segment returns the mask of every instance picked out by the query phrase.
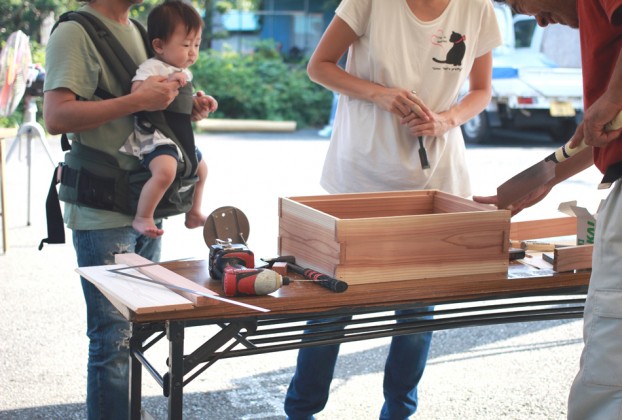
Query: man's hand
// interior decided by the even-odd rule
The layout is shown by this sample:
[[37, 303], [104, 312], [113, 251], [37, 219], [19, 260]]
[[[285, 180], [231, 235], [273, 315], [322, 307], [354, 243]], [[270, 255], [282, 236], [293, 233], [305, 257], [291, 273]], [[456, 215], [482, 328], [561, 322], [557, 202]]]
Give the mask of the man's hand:
[[[546, 184], [533, 191], [529, 194], [508, 208], [513, 216], [526, 208], [530, 207], [537, 203], [546, 197], [553, 187], [553, 185]], [[497, 196], [473, 196], [473, 201], [484, 204], [491, 204], [497, 206]]]
[[151, 76], [138, 85], [137, 88], [131, 93], [132, 97], [136, 99], [140, 105], [140, 110], [151, 111], [156, 111], [166, 109], [179, 93], [179, 83], [176, 81], [168, 81], [166, 76]]
[[622, 133], [622, 127], [612, 127], [615, 129], [606, 128], [609, 123], [615, 120], [621, 108], [619, 104], [609, 102], [603, 95], [586, 110], [585, 115], [580, 127], [577, 131], [581, 131], [581, 136], [575, 134], [572, 140], [571, 147], [575, 147], [581, 142], [581, 137], [588, 146], [600, 147], [604, 147], [612, 141], [618, 139]]
[[211, 113], [217, 111], [218, 105], [216, 99], [209, 95], [205, 95], [203, 91], [197, 91], [193, 99], [192, 121], [197, 121], [207, 117]]

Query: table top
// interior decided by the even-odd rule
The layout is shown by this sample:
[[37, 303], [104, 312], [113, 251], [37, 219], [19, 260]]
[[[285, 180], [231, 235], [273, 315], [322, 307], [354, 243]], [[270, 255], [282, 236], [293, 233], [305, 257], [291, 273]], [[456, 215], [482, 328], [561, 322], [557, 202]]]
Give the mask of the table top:
[[[496, 299], [519, 296], [562, 294], [566, 292], [570, 294], [584, 291], [589, 282], [590, 270], [561, 273], [522, 264], [511, 264], [507, 274], [486, 274], [427, 279], [420, 279], [352, 285], [343, 293], [337, 293], [310, 282], [293, 282], [266, 296], [235, 297], [231, 299], [268, 309], [266, 313], [212, 299], [206, 306], [188, 307], [174, 310], [143, 313], [131, 309], [109, 290], [104, 290], [96, 284], [129, 321], [144, 322], [186, 319], [210, 319], [217, 320], [249, 317], [274, 318], [305, 314], [334, 314], [351, 312], [355, 310], [386, 310], [413, 305], [449, 303]], [[165, 262], [163, 266], [223, 296], [221, 281], [210, 279], [208, 262], [204, 260]], [[290, 276], [294, 279], [301, 279], [296, 276]]]

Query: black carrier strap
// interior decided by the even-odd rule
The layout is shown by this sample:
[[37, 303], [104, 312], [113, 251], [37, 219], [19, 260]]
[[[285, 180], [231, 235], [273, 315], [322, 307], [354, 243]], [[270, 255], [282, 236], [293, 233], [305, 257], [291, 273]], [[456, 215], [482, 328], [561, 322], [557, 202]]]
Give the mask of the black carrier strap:
[[55, 168], [48, 195], [46, 201], [47, 229], [48, 237], [41, 240], [38, 250], [42, 250], [44, 243], [55, 244], [61, 244], [65, 243], [65, 237], [64, 224], [57, 191], [55, 186], [58, 184], [57, 177], [57, 168]]
[[[109, 31], [105, 24], [92, 14], [82, 11], [70, 11], [62, 14], [54, 26], [52, 32], [60, 22], [74, 21], [80, 24], [87, 33], [99, 52], [113, 71], [116, 79], [124, 86], [124, 94], [130, 93], [131, 87], [131, 80], [135, 74], [138, 66], [129, 55], [121, 44]], [[137, 20], [130, 19], [139, 30], [149, 56], [153, 56], [153, 52], [150, 46], [147, 33], [144, 27]], [[98, 87], [96, 91], [96, 95], [103, 99], [115, 98], [115, 96], [108, 92]]]
[[[87, 12], [79, 11], [69, 11], [60, 15], [58, 20], [53, 27], [52, 32], [61, 22], [73, 21], [78, 22], [85, 30], [101, 55], [106, 58], [108, 64], [112, 69], [116, 79], [120, 81], [122, 86], [127, 86], [124, 90], [124, 94], [130, 93], [131, 87], [131, 80], [138, 67], [115, 37], [111, 34], [107, 28], [98, 18]], [[143, 26], [138, 21], [131, 19], [134, 24], [139, 30], [149, 56], [153, 56], [153, 52], [149, 44], [147, 32]], [[111, 99], [116, 97], [114, 95], [98, 86], [94, 94], [102, 99]], [[66, 134], [62, 134], [61, 139], [61, 146], [63, 151], [67, 151], [71, 149], [71, 145]]]

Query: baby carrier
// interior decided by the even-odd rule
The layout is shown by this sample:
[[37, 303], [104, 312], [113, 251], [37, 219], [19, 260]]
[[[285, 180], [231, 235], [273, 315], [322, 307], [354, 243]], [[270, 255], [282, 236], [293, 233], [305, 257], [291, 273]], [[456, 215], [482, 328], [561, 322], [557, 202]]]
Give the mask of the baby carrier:
[[[130, 171], [120, 168], [115, 156], [76, 142], [69, 143], [67, 136], [63, 133], [60, 144], [66, 153], [64, 162], [55, 169], [46, 204], [48, 238], [42, 240], [39, 249], [46, 243], [65, 243], [64, 225], [59, 200], [83, 206], [134, 215], [140, 193], [144, 184], [152, 176], [146, 168]], [[179, 92], [177, 97], [165, 111], [141, 112], [136, 115], [146, 121], [176, 143], [184, 156], [179, 163], [176, 179], [167, 191], [155, 210], [154, 217], [160, 218], [185, 213], [191, 209], [195, 184], [198, 179], [196, 173], [198, 165], [191, 122], [192, 102], [192, 88], [189, 82]], [[86, 12], [73, 11], [62, 14], [55, 26], [64, 21], [75, 21], [82, 25], [101, 55], [111, 68], [114, 76], [123, 86], [127, 86], [126, 94], [130, 92], [132, 79], [138, 67], [118, 41], [98, 18]], [[148, 54], [152, 54], [145, 29], [141, 24], [133, 20], [142, 35]], [[94, 94], [103, 99], [115, 98], [112, 94], [98, 87]], [[56, 186], [61, 183], [57, 193]]]

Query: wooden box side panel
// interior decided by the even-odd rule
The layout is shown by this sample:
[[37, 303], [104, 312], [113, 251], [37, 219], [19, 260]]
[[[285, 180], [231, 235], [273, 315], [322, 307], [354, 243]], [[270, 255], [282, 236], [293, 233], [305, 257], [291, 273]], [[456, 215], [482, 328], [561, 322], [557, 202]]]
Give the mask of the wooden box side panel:
[[288, 198], [279, 198], [279, 218], [283, 218], [294, 217], [300, 220], [306, 221], [311, 225], [327, 230], [332, 230], [334, 233], [336, 218], [333, 216]]
[[450, 213], [473, 212], [479, 212], [483, 211], [492, 212], [502, 212], [506, 213], [505, 217], [509, 220], [510, 214], [510, 210], [497, 210], [494, 206], [478, 203], [472, 200], [463, 198], [439, 191], [434, 194], [433, 213]]
[[300, 197], [292, 197], [291, 199], [301, 204], [333, 216], [338, 219], [381, 218], [399, 216], [429, 214], [433, 212], [435, 190], [423, 190], [421, 191], [405, 191], [374, 193], [337, 194], [322, 196]]
[[405, 190], [403, 191], [392, 191], [378, 192], [356, 193], [329, 194], [310, 196], [301, 196], [289, 197], [288, 199], [313, 207], [318, 203], [358, 200], [375, 199], [400, 198], [400, 199], [421, 198], [433, 199], [434, 195], [439, 190]]
[[296, 257], [296, 263], [306, 268], [311, 268], [330, 275], [334, 275], [335, 267], [340, 263], [341, 248], [340, 244], [335, 241], [335, 235], [334, 230], [308, 220], [286, 213], [282, 213], [279, 222], [278, 253], [283, 256], [288, 255], [292, 255]]
[[508, 252], [509, 244], [509, 221], [504, 212], [494, 212], [489, 214], [473, 213], [434, 215], [425, 215], [413, 217], [398, 217], [381, 220], [375, 219], [339, 220], [337, 224], [337, 241], [343, 244], [345, 248], [342, 263], [360, 263], [366, 261], [382, 261], [388, 259], [399, 262], [420, 258], [444, 261], [448, 258], [466, 260], [479, 257], [484, 254], [493, 255], [495, 259]]
[[520, 241], [534, 239], [549, 238], [563, 236], [576, 235], [577, 231], [577, 222], [576, 217], [565, 216], [565, 217], [547, 219], [512, 222], [510, 228], [510, 240]]
[[363, 265], [359, 266], [351, 265], [346, 266], [340, 265], [335, 271], [334, 276], [345, 281], [350, 285], [387, 282], [392, 281], [415, 280], [431, 283], [430, 287], [434, 287], [432, 279], [457, 276], [466, 276], [476, 274], [498, 274], [507, 275], [508, 261], [507, 257], [503, 260], [473, 260], [459, 263], [450, 261], [442, 264], [428, 264], [420, 263], [393, 265]]

